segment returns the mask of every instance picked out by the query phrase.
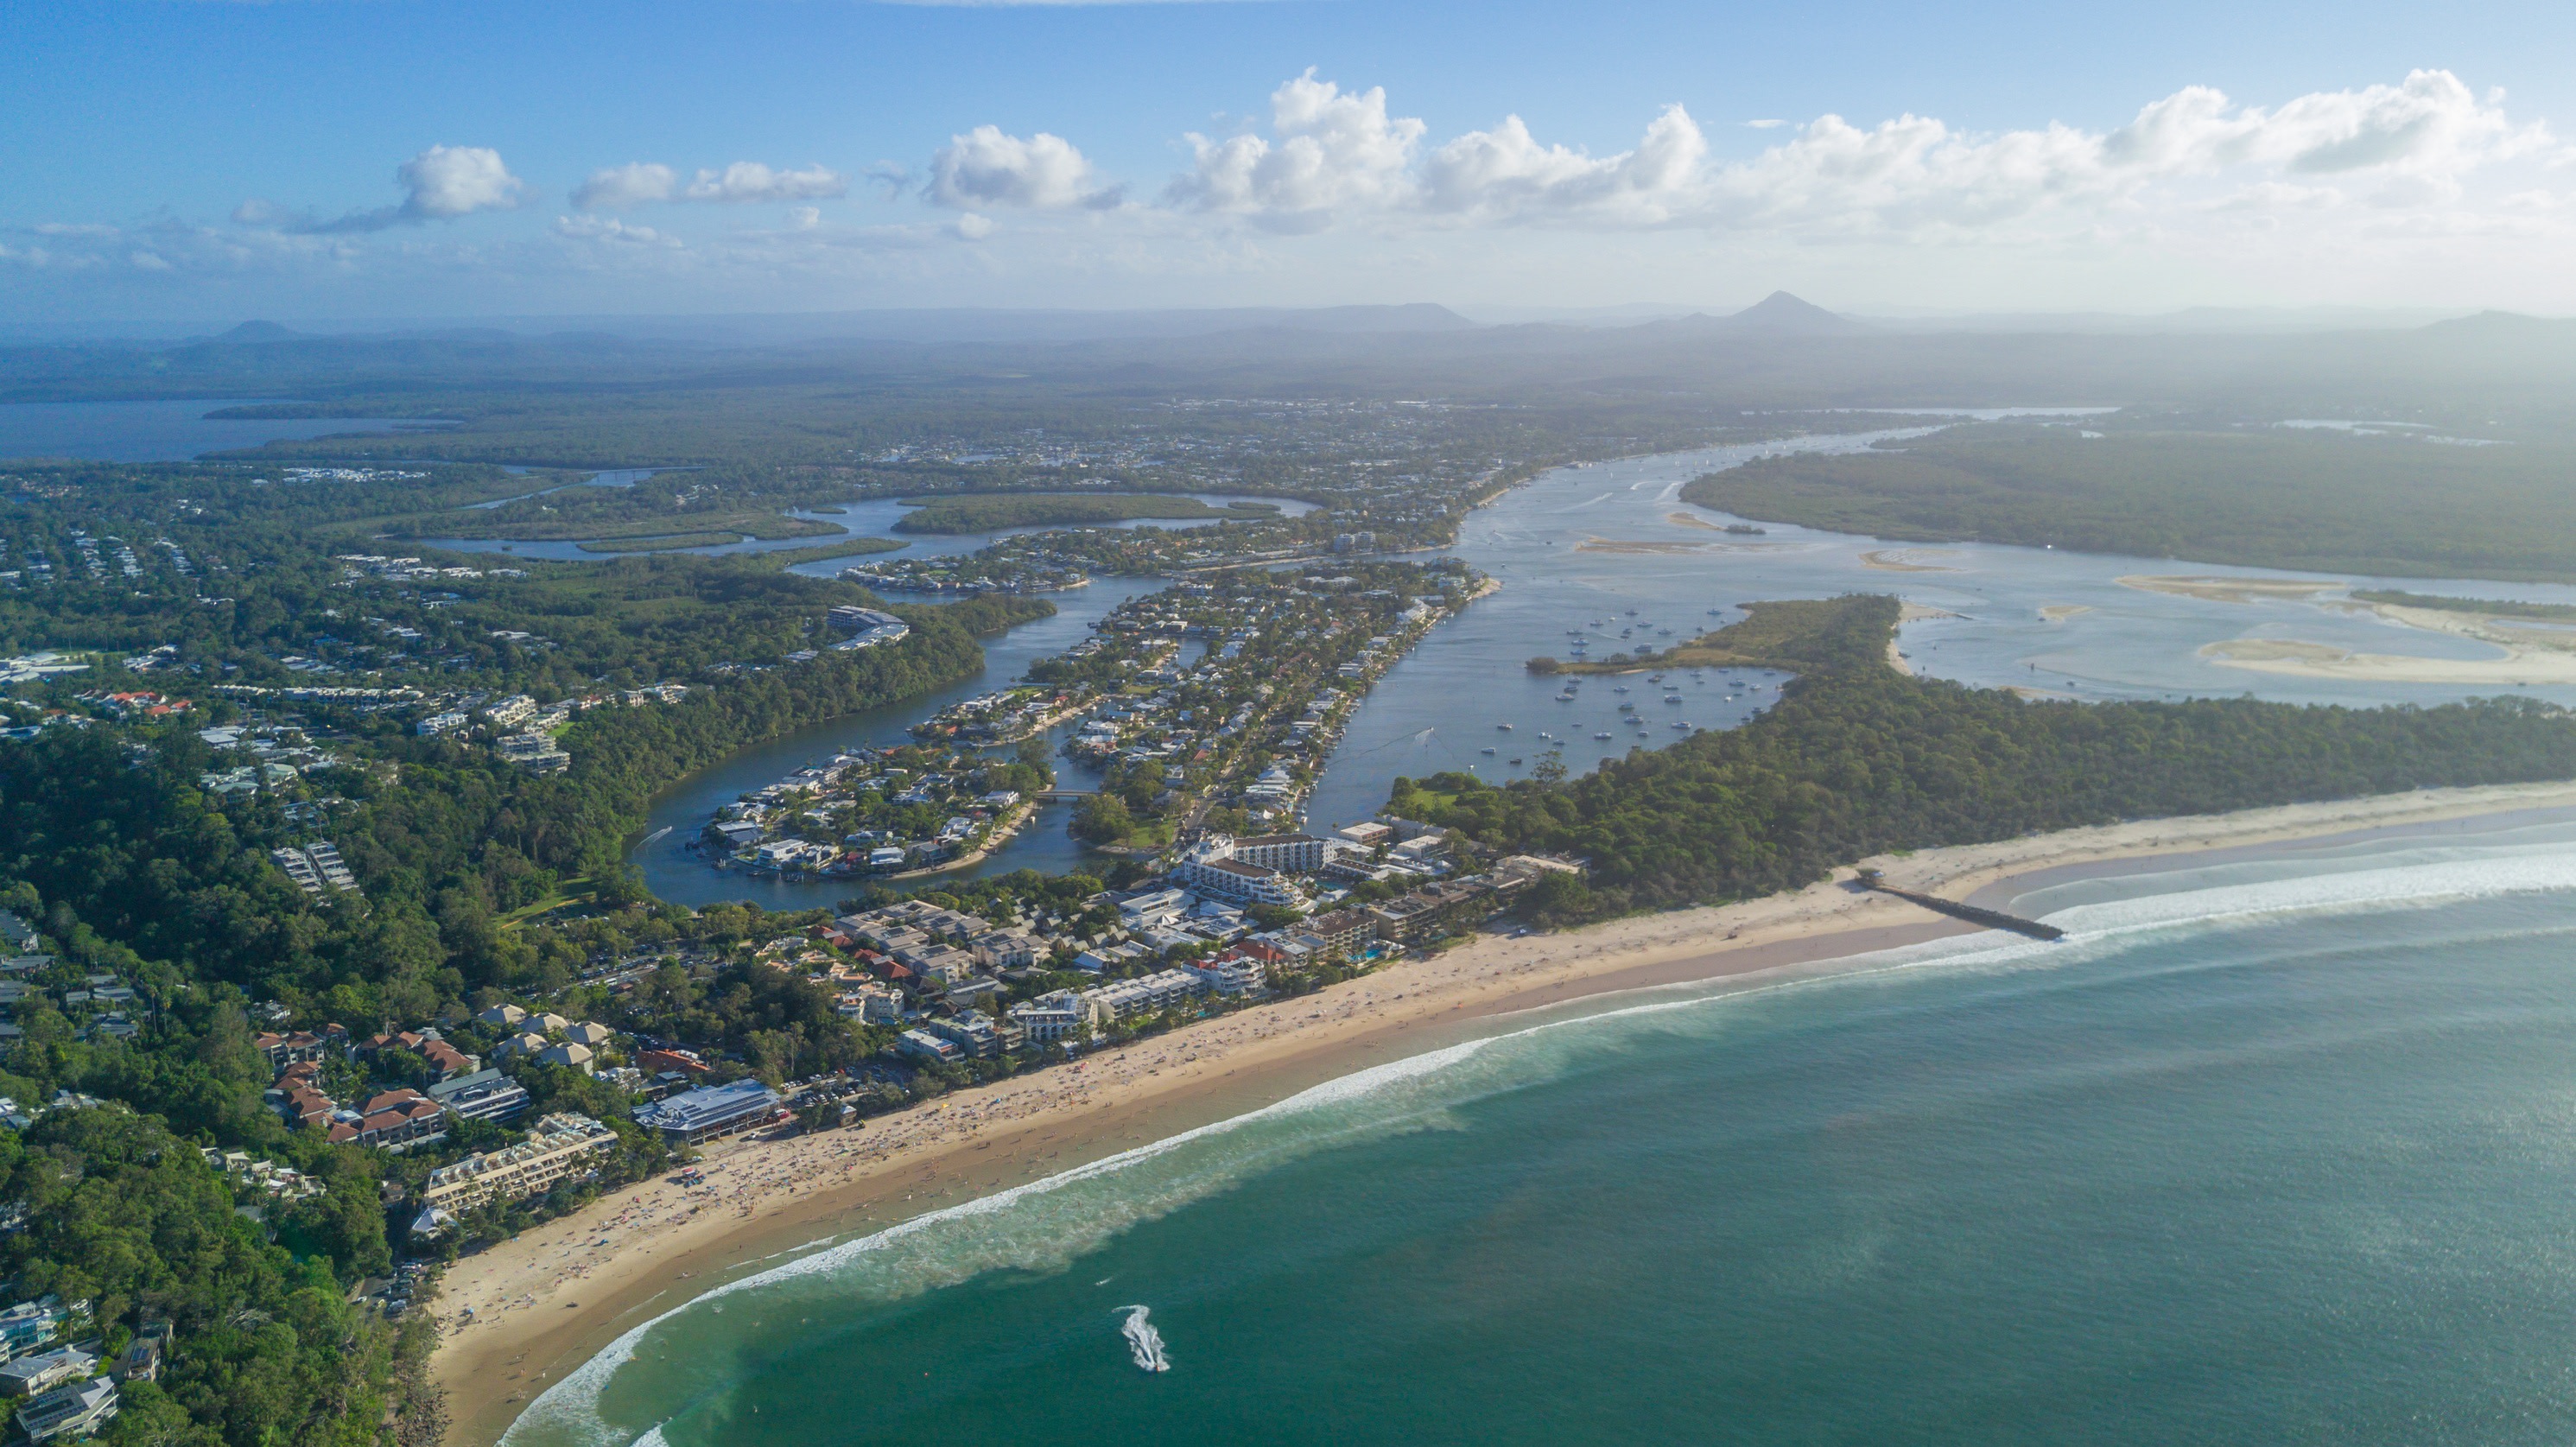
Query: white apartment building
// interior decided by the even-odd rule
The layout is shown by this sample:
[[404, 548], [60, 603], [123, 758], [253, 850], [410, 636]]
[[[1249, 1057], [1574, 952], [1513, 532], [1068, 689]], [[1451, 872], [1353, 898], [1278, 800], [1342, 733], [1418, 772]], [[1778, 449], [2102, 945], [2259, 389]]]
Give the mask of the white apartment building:
[[477, 1155], [433, 1172], [423, 1192], [424, 1204], [455, 1214], [500, 1199], [523, 1199], [541, 1194], [562, 1180], [594, 1169], [598, 1158], [614, 1150], [618, 1139], [609, 1127], [589, 1117], [567, 1112], [541, 1117], [528, 1140], [501, 1150]]
[[1071, 990], [1058, 990], [1012, 1006], [1006, 1012], [1012, 1021], [1026, 1031], [1030, 1040], [1039, 1043], [1050, 1043], [1080, 1037], [1085, 1031], [1087, 1015], [1079, 998]]
[[1077, 998], [1086, 1018], [1113, 1020], [1163, 1009], [1185, 1002], [1207, 991], [1207, 985], [1196, 976], [1177, 969], [1169, 969], [1134, 979], [1117, 981], [1082, 992]]

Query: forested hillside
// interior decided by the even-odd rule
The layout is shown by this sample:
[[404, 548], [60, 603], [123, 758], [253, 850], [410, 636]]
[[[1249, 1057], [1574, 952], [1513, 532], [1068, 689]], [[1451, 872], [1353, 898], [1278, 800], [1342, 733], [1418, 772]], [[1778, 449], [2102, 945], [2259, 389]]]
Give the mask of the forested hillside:
[[1696, 479], [1681, 494], [1689, 502], [1748, 518], [1910, 541], [1974, 540], [2195, 561], [2381, 575], [2576, 580], [2576, 493], [2565, 484], [2576, 453], [2546, 437], [2474, 446], [2402, 434], [2354, 435], [2332, 429], [2195, 430], [1995, 424], [1961, 428], [1852, 455], [1775, 457]]

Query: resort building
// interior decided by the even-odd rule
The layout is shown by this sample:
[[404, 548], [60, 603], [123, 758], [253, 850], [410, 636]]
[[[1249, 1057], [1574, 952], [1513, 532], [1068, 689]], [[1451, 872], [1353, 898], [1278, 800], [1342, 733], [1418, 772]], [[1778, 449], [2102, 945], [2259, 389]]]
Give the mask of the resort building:
[[1354, 955], [1377, 937], [1378, 921], [1364, 908], [1347, 908], [1309, 917], [1297, 927], [1297, 933], [1315, 939], [1322, 951], [1349, 956]]
[[426, 1205], [457, 1214], [496, 1200], [518, 1200], [542, 1194], [561, 1181], [595, 1170], [601, 1158], [614, 1151], [618, 1139], [609, 1127], [589, 1117], [571, 1113], [556, 1113], [539, 1119], [529, 1139], [499, 1151], [476, 1155], [433, 1172], [422, 1194]]
[[1430, 883], [1405, 895], [1366, 908], [1378, 924], [1378, 937], [1408, 944], [1439, 938], [1475, 921], [1495, 905], [1490, 889], [1463, 881]]
[[495, 1069], [485, 1069], [432, 1084], [427, 1091], [428, 1096], [457, 1118], [501, 1123], [513, 1120], [525, 1112], [531, 1102], [527, 1091]]
[[354, 1121], [343, 1118], [333, 1123], [328, 1134], [333, 1143], [380, 1147], [397, 1153], [416, 1145], [434, 1143], [446, 1137], [446, 1112], [439, 1103], [415, 1090], [404, 1088], [379, 1094], [367, 1102]]
[[1086, 1016], [1077, 996], [1071, 990], [1058, 990], [1012, 1006], [1006, 1012], [1010, 1019], [1023, 1030], [1030, 1041], [1038, 1043], [1052, 1043], [1076, 1037], [1083, 1031]]
[[1256, 992], [1264, 988], [1266, 981], [1265, 968], [1259, 960], [1240, 954], [1229, 954], [1210, 961], [1182, 964], [1181, 971], [1194, 977], [1216, 993], [1230, 996]]
[[1118, 981], [1082, 992], [1078, 999], [1086, 1017], [1113, 1021], [1128, 1016], [1150, 1013], [1183, 1003], [1206, 991], [1207, 985], [1196, 976], [1174, 968], [1129, 980]]
[[671, 1096], [635, 1111], [636, 1123], [661, 1133], [666, 1140], [698, 1144], [760, 1125], [781, 1103], [781, 1097], [756, 1079], [745, 1079], [720, 1086], [704, 1087]]
[[934, 1062], [949, 1063], [965, 1058], [965, 1050], [953, 1042], [920, 1029], [909, 1029], [900, 1033], [894, 1046], [898, 1052]]
[[1303, 833], [1282, 834], [1245, 837], [1234, 841], [1232, 857], [1244, 863], [1288, 873], [1311, 873], [1321, 869], [1326, 861], [1326, 840]]

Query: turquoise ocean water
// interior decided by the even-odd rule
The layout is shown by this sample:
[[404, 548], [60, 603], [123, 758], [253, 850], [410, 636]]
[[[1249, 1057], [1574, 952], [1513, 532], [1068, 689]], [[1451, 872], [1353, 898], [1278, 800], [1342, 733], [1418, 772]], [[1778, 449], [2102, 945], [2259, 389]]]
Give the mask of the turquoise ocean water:
[[1366, 1071], [1265, 1110], [977, 1203], [786, 1261], [641, 1328], [543, 1397], [511, 1432], [511, 1447], [1099, 1440], [1127, 1443], [1718, 1442], [2566, 1442], [2576, 1425], [2576, 836], [2563, 826], [2061, 887], [2019, 901], [2073, 932], [2058, 946], [1981, 935], [1872, 959], [1866, 971], [1769, 986], [1634, 996]]

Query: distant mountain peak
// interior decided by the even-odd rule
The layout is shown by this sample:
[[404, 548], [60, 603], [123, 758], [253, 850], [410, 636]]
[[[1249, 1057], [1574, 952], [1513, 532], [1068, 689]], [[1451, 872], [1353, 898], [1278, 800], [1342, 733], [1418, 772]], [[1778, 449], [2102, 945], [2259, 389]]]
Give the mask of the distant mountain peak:
[[299, 334], [280, 324], [262, 320], [245, 321], [222, 334], [214, 340], [230, 343], [257, 343], [291, 339]]
[[1722, 320], [1729, 330], [1777, 335], [1819, 335], [1846, 334], [1867, 330], [1865, 325], [1819, 307], [1783, 290], [1776, 290], [1760, 302]]

